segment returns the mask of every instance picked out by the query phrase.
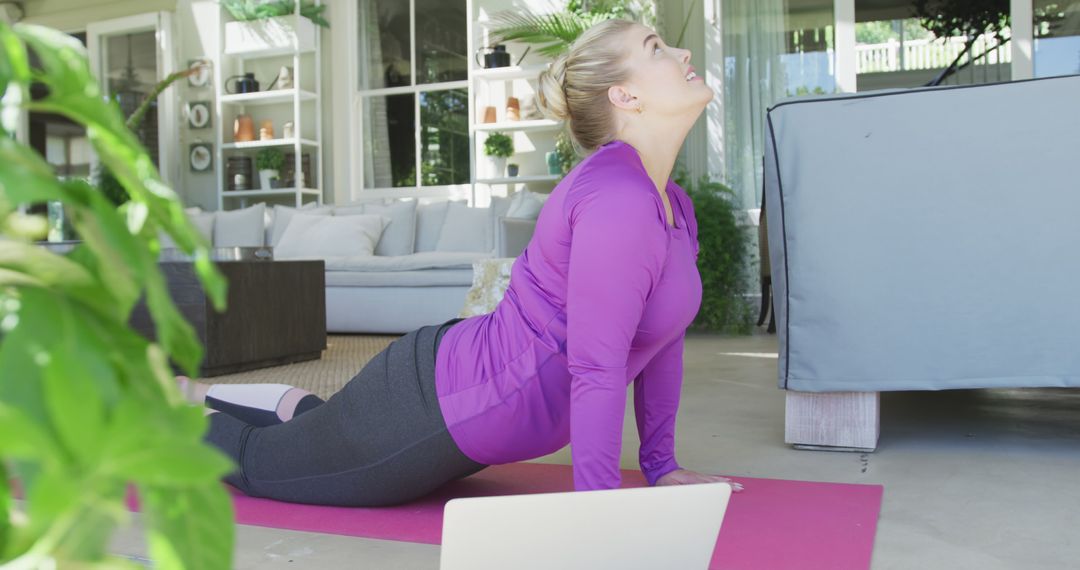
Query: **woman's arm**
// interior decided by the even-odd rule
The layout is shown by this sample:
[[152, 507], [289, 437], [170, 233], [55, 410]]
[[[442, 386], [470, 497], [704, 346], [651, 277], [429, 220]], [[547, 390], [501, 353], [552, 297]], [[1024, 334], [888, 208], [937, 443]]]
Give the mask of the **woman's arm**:
[[667, 238], [656, 205], [649, 195], [636, 188], [621, 188], [608, 182], [609, 187], [583, 194], [570, 208], [569, 216], [572, 232], [568, 277], [567, 306], [567, 355], [571, 381], [571, 446], [576, 490], [617, 488], [620, 482], [619, 462], [628, 377], [627, 357], [648, 297], [662, 270]]
[[639, 457], [641, 469], [650, 485], [654, 485], [663, 475], [680, 468], [674, 454], [675, 423], [680, 397], [683, 374], [684, 334], [680, 336], [658, 352], [637, 377], [634, 384], [634, 405], [637, 427], [641, 442]]

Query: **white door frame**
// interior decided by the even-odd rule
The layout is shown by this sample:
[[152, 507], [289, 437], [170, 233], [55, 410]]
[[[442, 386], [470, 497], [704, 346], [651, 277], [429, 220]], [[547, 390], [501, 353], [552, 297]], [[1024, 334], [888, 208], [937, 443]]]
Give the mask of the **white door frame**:
[[[156, 39], [158, 82], [177, 70], [175, 40], [176, 36], [171, 12], [151, 12], [137, 15], [91, 23], [87, 25], [87, 47], [91, 72], [98, 78], [100, 86], [104, 93], [105, 85], [101, 72], [103, 59], [105, 55], [103, 38], [112, 35], [154, 30]], [[158, 101], [158, 125], [159, 171], [164, 182], [174, 189], [178, 188], [179, 178], [178, 140], [179, 140], [177, 107], [178, 103], [177, 89], [171, 87], [161, 94]], [[97, 161], [95, 156], [92, 166], [96, 166]]]

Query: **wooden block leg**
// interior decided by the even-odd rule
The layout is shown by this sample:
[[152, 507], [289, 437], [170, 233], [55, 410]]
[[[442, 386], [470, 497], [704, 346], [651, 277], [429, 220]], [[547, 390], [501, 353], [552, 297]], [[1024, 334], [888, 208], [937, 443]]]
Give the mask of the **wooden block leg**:
[[786, 396], [785, 441], [800, 449], [816, 449], [842, 451], [873, 451], [877, 446], [880, 429], [879, 412], [880, 397], [878, 392], [840, 392], [822, 393], [800, 392], [788, 390]]

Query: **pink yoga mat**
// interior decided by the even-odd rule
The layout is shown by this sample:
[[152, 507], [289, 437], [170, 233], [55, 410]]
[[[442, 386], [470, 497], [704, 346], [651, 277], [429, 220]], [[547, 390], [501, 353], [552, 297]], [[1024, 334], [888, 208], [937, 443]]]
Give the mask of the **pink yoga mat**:
[[[791, 481], [770, 479], [736, 478], [747, 490], [732, 497], [709, 569], [742, 570], [852, 570], [869, 568], [883, 490], [882, 486]], [[474, 476], [448, 485], [434, 495], [407, 505], [376, 509], [325, 507], [291, 504], [235, 494], [236, 520], [242, 524], [294, 530], [440, 545], [444, 504], [452, 498], [570, 491], [573, 487], [571, 466], [561, 465], [520, 463], [487, 468]], [[646, 485], [639, 471], [623, 471], [624, 488]]]

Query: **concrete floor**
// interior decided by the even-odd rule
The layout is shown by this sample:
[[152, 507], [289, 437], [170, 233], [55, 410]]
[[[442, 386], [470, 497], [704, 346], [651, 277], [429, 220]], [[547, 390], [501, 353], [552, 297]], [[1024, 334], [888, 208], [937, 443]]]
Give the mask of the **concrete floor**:
[[[784, 395], [776, 386], [776, 339], [770, 336], [735, 338], [692, 336], [687, 339], [683, 401], [678, 421], [677, 455], [684, 466], [696, 470], [746, 476], [885, 485], [884, 503], [874, 549], [874, 570], [906, 569], [1051, 569], [1080, 568], [1080, 492], [1077, 488], [1080, 457], [1080, 391], [1047, 389], [893, 393], [882, 394], [882, 433], [878, 450], [872, 454], [796, 451], [783, 444]], [[336, 568], [437, 569], [439, 547], [246, 527], [238, 528], [235, 569], [253, 569], [280, 565], [299, 570]], [[146, 554], [136, 528], [119, 535], [113, 551], [138, 557]], [[626, 421], [623, 468], [636, 468], [637, 441], [632, 420]], [[540, 461], [570, 463], [568, 449]]]

